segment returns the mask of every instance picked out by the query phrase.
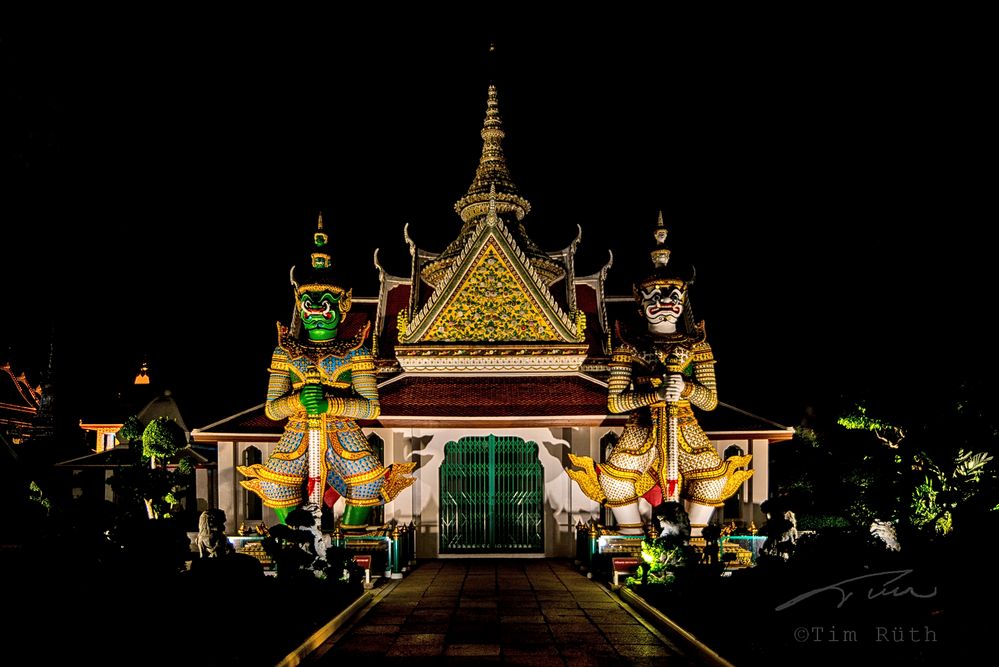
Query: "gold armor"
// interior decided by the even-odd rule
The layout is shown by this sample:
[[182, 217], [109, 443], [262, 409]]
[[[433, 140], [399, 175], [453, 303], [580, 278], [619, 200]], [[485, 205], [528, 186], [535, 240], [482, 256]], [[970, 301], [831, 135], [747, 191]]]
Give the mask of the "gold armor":
[[622, 336], [609, 365], [608, 408], [613, 414], [631, 413], [621, 437], [605, 463], [596, 466], [590, 457], [569, 456], [573, 464], [581, 469], [567, 471], [587, 496], [614, 509], [619, 526], [634, 530], [642, 524], [621, 522], [637, 520], [637, 499], [659, 485], [664, 500], [683, 500], [701, 506], [700, 516], [710, 515], [711, 508], [721, 506], [753, 472], [744, 470], [752, 456], [735, 456], [723, 461], [699, 425], [691, 407], [712, 411], [717, 405], [714, 357], [705, 335], [704, 322], [695, 323], [690, 313], [687, 292], [691, 282], [666, 271], [670, 251], [664, 246], [666, 234], [661, 215], [655, 234], [658, 247], [651, 252], [655, 272], [635, 286], [635, 296], [648, 330], [636, 336]]

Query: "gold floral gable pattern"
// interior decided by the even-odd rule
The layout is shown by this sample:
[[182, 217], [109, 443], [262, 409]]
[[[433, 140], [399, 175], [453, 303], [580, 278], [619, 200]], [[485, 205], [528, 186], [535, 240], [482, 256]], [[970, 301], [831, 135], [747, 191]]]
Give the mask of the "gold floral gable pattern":
[[540, 305], [520, 279], [503, 252], [497, 247], [495, 239], [490, 239], [481, 249], [461, 284], [435, 320], [427, 328], [422, 340], [439, 342], [500, 341], [557, 341], [561, 340], [544, 315]]

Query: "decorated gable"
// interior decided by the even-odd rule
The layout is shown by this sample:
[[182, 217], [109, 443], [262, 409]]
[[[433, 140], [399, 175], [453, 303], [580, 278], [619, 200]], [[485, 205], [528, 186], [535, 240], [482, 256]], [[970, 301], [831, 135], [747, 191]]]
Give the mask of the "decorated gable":
[[529, 259], [519, 250], [502, 221], [496, 219], [493, 223], [480, 226], [443, 283], [416, 315], [399, 341], [403, 343], [451, 343], [466, 342], [487, 343], [498, 342], [525, 343], [578, 342], [579, 323], [562, 312], [544, 282], [532, 268]]
[[551, 324], [547, 322], [537, 298], [532, 295], [508, 259], [498, 248], [494, 237], [483, 246], [472, 262], [468, 272], [434, 321], [428, 326], [424, 341], [459, 342], [468, 341], [560, 341]]

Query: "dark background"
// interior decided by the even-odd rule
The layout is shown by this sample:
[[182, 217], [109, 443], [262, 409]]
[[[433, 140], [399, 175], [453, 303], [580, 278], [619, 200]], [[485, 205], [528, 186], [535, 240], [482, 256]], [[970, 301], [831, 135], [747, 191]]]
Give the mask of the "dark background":
[[662, 208], [677, 256], [697, 266], [693, 303], [717, 354], [720, 399], [794, 425], [809, 407], [831, 406], [843, 393], [926, 398], [961, 380], [991, 376], [996, 362], [987, 327], [993, 305], [994, 142], [993, 57], [972, 16], [723, 16], [701, 17], [577, 15], [545, 26], [530, 16], [480, 19], [401, 16], [385, 10], [362, 19], [308, 16], [54, 16], [1, 22], [3, 147], [0, 351], [37, 378], [54, 337], [60, 410], [73, 420], [95, 414], [148, 358], [154, 380], [172, 389], [193, 428], [263, 401], [275, 320], [289, 320], [292, 302], [287, 269], [301, 260], [304, 240], [321, 209], [334, 242], [335, 260], [358, 295], [376, 295], [375, 247], [390, 273], [409, 273], [403, 224], [420, 247], [439, 252], [461, 227], [452, 207], [475, 175], [490, 66], [485, 52], [492, 39], [498, 43], [497, 79], [511, 174], [534, 208], [524, 225], [547, 251], [565, 247], [583, 227], [577, 274], [595, 272], [614, 253], [610, 292], [628, 295], [631, 282], [645, 274], [651, 227]]

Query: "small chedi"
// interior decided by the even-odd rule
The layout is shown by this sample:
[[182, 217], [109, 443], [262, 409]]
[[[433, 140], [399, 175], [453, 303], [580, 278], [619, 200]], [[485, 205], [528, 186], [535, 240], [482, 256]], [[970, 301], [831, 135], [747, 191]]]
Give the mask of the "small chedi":
[[288, 420], [281, 439], [266, 463], [238, 468], [247, 479], [240, 484], [261, 497], [265, 505], [274, 509], [283, 525], [292, 509], [303, 508], [314, 516], [314, 526], [319, 528], [322, 506], [331, 507], [342, 496], [347, 501], [342, 520], [344, 529], [364, 530], [371, 508], [390, 500], [416, 480], [411, 475], [414, 463], [396, 464], [387, 468], [374, 452], [356, 420], [377, 418], [379, 410], [374, 361], [365, 341], [371, 324], [367, 324], [355, 335], [346, 339], [337, 333], [351, 306], [351, 290], [342, 288], [334, 278], [329, 243], [320, 214], [307, 269], [296, 276], [294, 266], [290, 275], [296, 302], [290, 327], [277, 323], [278, 344], [273, 353], [265, 411], [270, 420]]
[[618, 343], [613, 352], [608, 389], [608, 407], [612, 413], [631, 413], [621, 437], [605, 463], [597, 467], [591, 457], [568, 455], [576, 468], [566, 471], [588, 497], [611, 508], [621, 534], [641, 535], [644, 529], [637, 501], [645, 495], [654, 506], [661, 502], [685, 502], [693, 536], [699, 536], [714, 512], [753, 472], [744, 470], [752, 456], [733, 456], [723, 461], [698, 423], [693, 408], [712, 411], [717, 404], [714, 356], [706, 337], [704, 323], [693, 320], [688, 292], [694, 277], [682, 278], [669, 267], [670, 251], [665, 245], [667, 234], [661, 214], [654, 235], [656, 246], [651, 252], [654, 272], [634, 286], [634, 293], [646, 330], [633, 333], [618, 327]]

